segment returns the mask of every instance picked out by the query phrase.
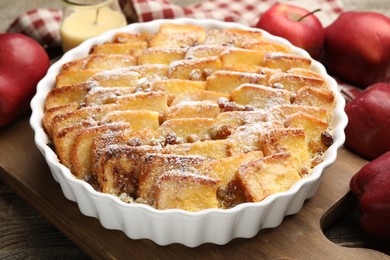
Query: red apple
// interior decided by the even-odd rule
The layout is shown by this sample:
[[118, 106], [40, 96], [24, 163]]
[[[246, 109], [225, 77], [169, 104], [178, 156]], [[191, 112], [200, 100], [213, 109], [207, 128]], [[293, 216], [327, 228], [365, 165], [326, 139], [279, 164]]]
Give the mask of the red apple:
[[346, 82], [363, 88], [377, 82], [390, 82], [390, 18], [378, 13], [370, 12], [345, 12], [340, 15], [332, 24], [325, 29], [324, 62], [330, 73]]
[[312, 13], [307, 10], [296, 6], [285, 4], [276, 4], [269, 9], [264, 13], [263, 13], [256, 26], [258, 28], [263, 29], [274, 35], [282, 37], [290, 41], [295, 46], [305, 49], [314, 59], [319, 59], [324, 44], [325, 32], [323, 26], [317, 17]]
[[390, 150], [390, 83], [376, 83], [367, 88], [353, 100], [347, 103], [345, 110], [349, 120], [348, 124], [345, 130], [346, 138], [345, 146], [354, 152], [371, 161]]
[[13, 33], [7, 33], [5, 34], [0, 34], [0, 127], [9, 124], [22, 114], [28, 111], [30, 101], [35, 93], [37, 83], [45, 75], [50, 64], [48, 56], [44, 49], [36, 41], [29, 37], [21, 34]]
[[361, 213], [361, 227], [366, 233], [372, 236], [384, 240], [388, 240], [390, 243], [390, 198], [390, 151], [363, 166], [350, 180], [350, 190], [357, 196], [359, 209]]

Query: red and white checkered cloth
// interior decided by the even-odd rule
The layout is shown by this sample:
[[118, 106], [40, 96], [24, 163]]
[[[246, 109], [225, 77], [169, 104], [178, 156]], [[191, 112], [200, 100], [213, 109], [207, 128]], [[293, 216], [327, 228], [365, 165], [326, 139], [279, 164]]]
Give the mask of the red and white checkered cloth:
[[62, 15], [62, 11], [55, 9], [40, 8], [38, 9], [30, 10], [15, 19], [12, 23], [7, 30], [7, 32], [11, 32], [20, 33], [27, 35], [31, 37], [43, 45], [51, 47], [54, 46], [59, 46], [61, 42], [59, 30]]
[[341, 13], [342, 9], [342, 4], [337, 0], [313, 0], [309, 1], [305, 0], [288, 1], [272, 0], [206, 0], [199, 3], [182, 7], [174, 4], [167, 0], [120, 0], [125, 14], [132, 20], [142, 22], [158, 19], [168, 19], [182, 17], [189, 17], [199, 19], [204, 19], [206, 18], [220, 20], [228, 22], [235, 22], [250, 26], [254, 26], [257, 22], [262, 13], [278, 2], [283, 2], [300, 6], [308, 10], [314, 10], [320, 7], [323, 17], [328, 17], [329, 20], [333, 19]]
[[[238, 0], [204, 0], [197, 4], [182, 6], [177, 5], [167, 0], [119, 0], [123, 11], [129, 22], [144, 22], [156, 19], [169, 19], [183, 17], [189, 17], [199, 19], [207, 18], [231, 22], [237, 22], [245, 25], [254, 26], [257, 22], [261, 14], [277, 2], [284, 2], [302, 7], [308, 10], [314, 10], [320, 8], [322, 11], [315, 14], [325, 26], [334, 20], [342, 11], [342, 4], [337, 0], [313, 0], [309, 1], [305, 0]], [[40, 8], [28, 11], [15, 19], [6, 32], [17, 32], [26, 34], [33, 38], [43, 45], [48, 46], [60, 46], [60, 35], [59, 30], [62, 11], [60, 10]]]

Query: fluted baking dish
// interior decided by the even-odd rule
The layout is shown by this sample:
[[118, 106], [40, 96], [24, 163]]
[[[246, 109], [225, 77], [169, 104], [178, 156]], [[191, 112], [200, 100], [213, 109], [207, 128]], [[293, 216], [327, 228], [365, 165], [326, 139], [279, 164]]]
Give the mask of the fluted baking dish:
[[[158, 210], [147, 205], [125, 203], [115, 196], [98, 192], [91, 187], [88, 183], [73, 176], [69, 169], [60, 163], [56, 154], [48, 145], [49, 140], [42, 126], [45, 99], [48, 93], [54, 85], [56, 76], [60, 71], [62, 64], [81, 57], [88, 55], [91, 46], [109, 41], [115, 33], [122, 32], [138, 33], [143, 32], [155, 33], [163, 22], [200, 25], [206, 29], [220, 29], [233, 28], [258, 30], [234, 23], [229, 23], [212, 20], [198, 20], [184, 18], [172, 20], [156, 20], [151, 22], [131, 24], [123, 28], [107, 32], [95, 38], [86, 41], [79, 46], [64, 54], [62, 58], [53, 64], [48, 71], [46, 76], [38, 83], [36, 96], [31, 101], [32, 113], [30, 123], [35, 133], [35, 143], [44, 157], [52, 173], [53, 177], [59, 184], [66, 198], [77, 203], [80, 210], [84, 215], [97, 218], [106, 229], [122, 230], [130, 239], [149, 239], [160, 245], [178, 243], [191, 247], [195, 247], [204, 243], [225, 244], [235, 238], [250, 238], [256, 235], [261, 229], [277, 227], [283, 220], [285, 216], [297, 213], [302, 207], [306, 199], [314, 196], [320, 184], [322, 176], [326, 168], [336, 160], [338, 149], [345, 141], [344, 129], [347, 123], [347, 118], [344, 112], [345, 101], [339, 92], [337, 84], [327, 73], [323, 65], [312, 59], [312, 69], [323, 75], [335, 95], [335, 105], [332, 124], [334, 142], [325, 153], [322, 162], [316, 166], [308, 176], [295, 183], [288, 191], [272, 194], [260, 202], [241, 204], [230, 209], [209, 209], [196, 212], [190, 212], [178, 209]], [[309, 57], [308, 53], [302, 49], [292, 46], [287, 40], [262, 32], [265, 39], [290, 46], [294, 53], [304, 56]]]

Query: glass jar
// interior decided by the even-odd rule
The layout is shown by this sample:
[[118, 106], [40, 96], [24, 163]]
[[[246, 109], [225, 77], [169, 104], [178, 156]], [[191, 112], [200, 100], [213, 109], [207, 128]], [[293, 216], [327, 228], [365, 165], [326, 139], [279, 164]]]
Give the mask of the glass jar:
[[118, 0], [63, 0], [63, 15], [60, 28], [62, 47], [63, 51], [65, 52], [77, 46], [85, 40], [98, 35], [112, 29], [123, 27], [127, 24], [126, 19], [119, 5]]

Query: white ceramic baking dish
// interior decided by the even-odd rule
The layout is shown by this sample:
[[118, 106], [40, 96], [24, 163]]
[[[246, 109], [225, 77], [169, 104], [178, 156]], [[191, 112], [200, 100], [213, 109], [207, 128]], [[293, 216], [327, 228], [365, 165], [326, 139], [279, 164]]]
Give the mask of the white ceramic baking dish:
[[[107, 32], [100, 36], [86, 41], [79, 46], [66, 53], [62, 58], [51, 66], [47, 74], [39, 83], [37, 87], [37, 92], [31, 103], [32, 111], [30, 123], [35, 133], [35, 143], [45, 158], [55, 180], [59, 183], [66, 198], [77, 203], [81, 212], [85, 215], [97, 218], [105, 228], [121, 230], [131, 239], [149, 239], [160, 245], [179, 243], [190, 247], [194, 247], [204, 243], [225, 244], [235, 238], [249, 238], [255, 236], [261, 229], [277, 227], [282, 221], [285, 216], [297, 213], [304, 204], [305, 200], [315, 195], [325, 169], [336, 160], [338, 149], [345, 141], [344, 129], [347, 123], [347, 118], [344, 112], [345, 101], [338, 91], [338, 86], [334, 79], [328, 76], [324, 66], [315, 60], [312, 61], [312, 69], [325, 77], [331, 89], [335, 93], [336, 103], [332, 123], [334, 142], [324, 154], [323, 162], [316, 166], [309, 176], [295, 183], [288, 191], [271, 195], [259, 203], [244, 203], [230, 209], [210, 209], [197, 212], [189, 212], [177, 209], [165, 210], [158, 210], [147, 205], [139, 204], [129, 204], [122, 201], [117, 197], [111, 195], [98, 192], [87, 183], [74, 177], [68, 169], [60, 163], [56, 155], [48, 145], [49, 139], [42, 127], [45, 97], [54, 85], [55, 78], [63, 64], [74, 59], [88, 55], [90, 47], [95, 44], [100, 44], [111, 39], [116, 32], [128, 32], [135, 33], [146, 32], [155, 33], [161, 24], [166, 22], [173, 23], [200, 25], [207, 29], [215, 29], [236, 28], [258, 30], [234, 23], [229, 23], [212, 20], [197, 20], [184, 18], [172, 20], [156, 20], [151, 22], [131, 24], [123, 28]], [[265, 38], [271, 41], [289, 45], [293, 52], [309, 58], [308, 53], [291, 45], [287, 40], [263, 32]]]

